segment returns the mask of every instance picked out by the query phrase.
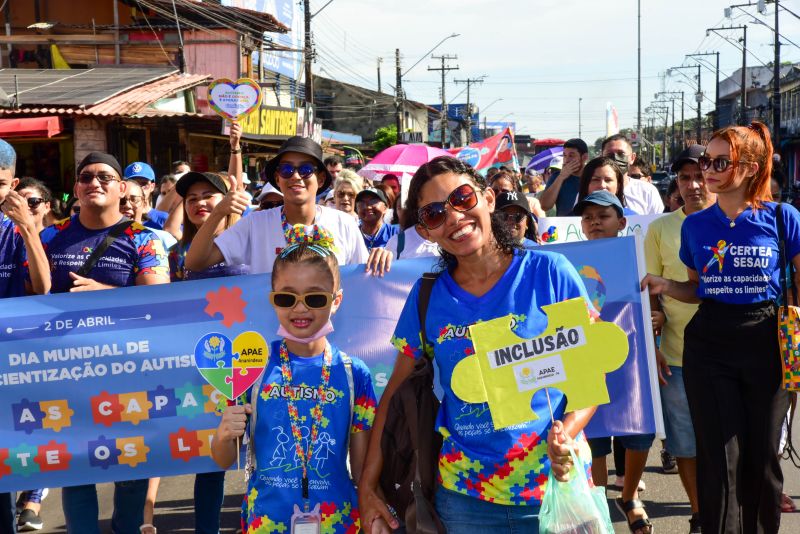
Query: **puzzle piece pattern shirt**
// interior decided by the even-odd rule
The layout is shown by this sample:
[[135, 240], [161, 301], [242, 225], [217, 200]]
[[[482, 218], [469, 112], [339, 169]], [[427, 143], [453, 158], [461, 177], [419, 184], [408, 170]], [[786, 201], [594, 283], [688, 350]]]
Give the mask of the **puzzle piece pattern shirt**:
[[[118, 287], [133, 286], [139, 273], [167, 275], [169, 271], [168, 259], [162, 243], [151, 231], [138, 223], [133, 223], [122, 235], [111, 244], [87, 276], [100, 283]], [[73, 284], [69, 272], [77, 272], [89, 257], [94, 249], [102, 243], [111, 228], [92, 230], [83, 227], [78, 218], [77, 214], [44, 229], [41, 234], [41, 239], [50, 263], [52, 274], [52, 293], [68, 292]]]
[[[680, 259], [688, 267], [698, 273], [700, 281], [697, 292], [697, 296], [731, 304], [745, 304], [778, 299], [780, 294], [778, 235], [776, 216], [776, 203], [767, 201], [763, 209], [752, 210], [749, 206], [732, 222], [717, 204], [688, 216], [682, 226], [681, 237]], [[800, 251], [800, 214], [792, 205], [782, 204], [787, 260], [791, 261]]]
[[[426, 333], [434, 353], [438, 376], [444, 393], [436, 424], [444, 438], [439, 460], [440, 481], [445, 489], [500, 504], [540, 506], [550, 466], [546, 451], [547, 433], [551, 425], [546, 396], [543, 391], [533, 397], [532, 409], [539, 416], [537, 420], [495, 431], [488, 405], [466, 403], [454, 395], [451, 384], [454, 368], [458, 362], [475, 353], [469, 334], [469, 324], [513, 314], [512, 331], [521, 338], [533, 338], [545, 330], [548, 321], [541, 306], [581, 296], [589, 303], [584, 285], [575, 269], [563, 255], [538, 249], [516, 253], [507, 271], [489, 292], [479, 298], [469, 294], [456, 284], [448, 272], [443, 272], [434, 284], [426, 321]], [[400, 317], [392, 341], [399, 352], [416, 359], [421, 356], [420, 328], [417, 308], [419, 285], [418, 281], [410, 293]], [[550, 395], [556, 418], [563, 416], [566, 399], [560, 392], [550, 389]]]
[[[321, 533], [358, 533], [359, 519], [356, 492], [346, 466], [348, 434], [371, 430], [376, 407], [376, 401], [369, 370], [362, 360], [351, 356], [354, 387], [353, 418], [350, 422], [350, 395], [346, 371], [338, 349], [332, 345], [333, 357], [329, 384], [325, 396], [321, 422], [309, 465], [309, 485], [310, 507], [320, 504]], [[243, 505], [244, 532], [289, 532], [294, 504], [302, 507], [302, 467], [295, 449], [286, 399], [289, 392], [283, 385], [279, 355], [280, 341], [271, 343], [270, 356], [257, 397], [257, 411], [254, 446], [257, 467], [249, 482]], [[297, 407], [299, 413], [303, 447], [307, 450], [313, 420], [310, 412], [317, 404], [317, 393], [321, 378], [323, 354], [308, 358], [289, 354]]]

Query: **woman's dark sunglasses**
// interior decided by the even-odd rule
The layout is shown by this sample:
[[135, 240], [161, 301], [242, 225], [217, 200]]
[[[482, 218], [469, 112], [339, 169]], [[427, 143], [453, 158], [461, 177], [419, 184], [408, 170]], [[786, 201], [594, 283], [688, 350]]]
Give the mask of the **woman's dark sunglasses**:
[[31, 209], [35, 209], [41, 204], [45, 203], [46, 201], [45, 199], [36, 197], [30, 197], [26, 199], [28, 207]]
[[499, 216], [502, 220], [508, 223], [513, 223], [518, 224], [528, 216], [524, 213], [514, 212], [508, 212], [502, 211]]
[[418, 219], [423, 226], [429, 230], [437, 228], [445, 222], [447, 216], [446, 207], [449, 204], [455, 211], [462, 212], [467, 212], [476, 206], [478, 202], [477, 194], [474, 188], [469, 184], [462, 184], [450, 193], [444, 202], [433, 202], [426, 205], [418, 210]]
[[294, 308], [299, 300], [302, 300], [307, 309], [320, 309], [328, 307], [331, 303], [333, 299], [333, 295], [329, 293], [319, 292], [313, 292], [300, 295], [290, 292], [270, 292], [270, 300], [273, 306], [281, 308]]
[[698, 158], [698, 163], [702, 171], [708, 171], [712, 167], [717, 172], [724, 172], [735, 162], [728, 158], [722, 157], [710, 158], [704, 155]]
[[310, 163], [304, 163], [298, 166], [287, 163], [280, 163], [277, 168], [277, 174], [283, 179], [288, 180], [292, 178], [295, 172], [303, 179], [308, 179], [317, 171], [318, 167], [316, 164]]

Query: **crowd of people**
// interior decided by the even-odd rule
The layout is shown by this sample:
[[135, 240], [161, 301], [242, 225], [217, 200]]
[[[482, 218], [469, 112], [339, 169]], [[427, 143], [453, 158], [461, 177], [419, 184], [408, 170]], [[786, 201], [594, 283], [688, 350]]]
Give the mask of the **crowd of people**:
[[[548, 215], [579, 217], [586, 240], [615, 239], [630, 216], [669, 213], [651, 222], [645, 240], [647, 273], [641, 289], [649, 289], [666, 435], [662, 456], [665, 472], [678, 472], [690, 505], [689, 532], [778, 532], [781, 513], [795, 506], [783, 493], [779, 455], [790, 395], [781, 388], [775, 307], [780, 298], [779, 241], [784, 240], [788, 260], [800, 270], [800, 214], [793, 206], [774, 203], [772, 142], [764, 124], [716, 131], [706, 146], [690, 145], [670, 165], [676, 179], [664, 198], [648, 180], [651, 170], [622, 134], [605, 138], [600, 156], [590, 159], [586, 142], [572, 138], [543, 174], [500, 168], [482, 174], [454, 157], [439, 157], [419, 167], [403, 196], [398, 176], [387, 174], [377, 181], [366, 180], [308, 138], [290, 137], [264, 168], [262, 190], [247, 190], [242, 170], [240, 126], [231, 126], [229, 168], [221, 172], [195, 172], [183, 161], [157, 183], [152, 166], [138, 161], [123, 169], [114, 155], [93, 151], [78, 164], [72, 200], [62, 209], [44, 183], [15, 177], [15, 152], [0, 140], [0, 297], [89, 291], [254, 273], [271, 274], [270, 302], [281, 326], [265, 371], [244, 402], [224, 408], [211, 450], [220, 472], [197, 474], [194, 482], [195, 532], [219, 533], [225, 470], [236, 461], [238, 444], [247, 433], [251, 468], [242, 509], [242, 532], [255, 533], [268, 526], [278, 531], [313, 532], [402, 532], [404, 520], [387, 503], [378, 483], [384, 463], [381, 442], [395, 393], [426, 357], [434, 361], [443, 392], [435, 427], [442, 436], [434, 510], [446, 533], [535, 532], [549, 474], [566, 481], [575, 467], [589, 471], [594, 484], [620, 490], [615, 502], [634, 534], [652, 534], [656, 529], [638, 495], [654, 434], [586, 439], [583, 432], [597, 407], [566, 412], [566, 397], [553, 389], [548, 400], [535, 396], [533, 411], [546, 411], [550, 401], [554, 416], [495, 431], [489, 411], [463, 401], [452, 389], [454, 367], [475, 350], [468, 335], [440, 336], [440, 332], [513, 313], [512, 332], [525, 339], [539, 335], [548, 322], [541, 307], [575, 297], [585, 299], [589, 314], [599, 321], [579, 274], [565, 257], [540, 245], [538, 219]], [[362, 263], [369, 274], [382, 277], [396, 260], [438, 256], [438, 273], [429, 288], [419, 280], [411, 290], [390, 341], [398, 351], [394, 369], [379, 403], [367, 365], [328, 341], [334, 314], [344, 300], [338, 266]], [[158, 479], [116, 481], [112, 528], [118, 534], [155, 534]], [[97, 490], [93, 484], [62, 488], [62, 504], [69, 533], [99, 534]], [[2, 495], [0, 530], [10, 532], [42, 529], [40, 511], [47, 489]], [[614, 451], [617, 479], [610, 485], [606, 457]]]

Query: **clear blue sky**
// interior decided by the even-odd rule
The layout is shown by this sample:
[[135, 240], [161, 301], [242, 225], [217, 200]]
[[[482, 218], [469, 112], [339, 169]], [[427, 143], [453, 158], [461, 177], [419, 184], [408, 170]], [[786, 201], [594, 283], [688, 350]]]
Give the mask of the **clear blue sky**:
[[[488, 120], [515, 120], [518, 132], [539, 138], [576, 136], [578, 128], [578, 97], [582, 97], [582, 136], [589, 142], [604, 134], [606, 101], [616, 105], [622, 127], [636, 126], [636, 72], [636, 0], [505, 0], [406, 0], [401, 2], [368, 0], [335, 0], [313, 20], [318, 56], [314, 71], [373, 89], [377, 88], [376, 59], [383, 56], [382, 71], [383, 91], [390, 91], [386, 82], [394, 84], [394, 48], [401, 48], [404, 71], [444, 37], [454, 32], [462, 34], [439, 47], [435, 53], [457, 54], [460, 70], [449, 73], [446, 93], [449, 101], [464, 88], [451, 80], [488, 75], [484, 84], [473, 89], [473, 99], [481, 108], [502, 97], [486, 113]], [[741, 53], [733, 44], [712, 33], [706, 38], [706, 27], [748, 23], [748, 66], [772, 61], [772, 30], [752, 23], [753, 16], [736, 9], [731, 21], [722, 15], [729, 0], [642, 0], [642, 108], [646, 106], [660, 89], [694, 92], [680, 74], [663, 78], [666, 68], [691, 63], [683, 55], [703, 51], [721, 51], [721, 71], [728, 75], [741, 65]], [[439, 101], [440, 74], [425, 69], [434, 62], [425, 59], [403, 79], [408, 98], [431, 104]], [[800, 44], [800, 20], [782, 10], [781, 33]], [[714, 107], [714, 72], [705, 68], [702, 73], [705, 96], [704, 113]], [[782, 60], [800, 61], [800, 49], [791, 45], [782, 46]], [[800, 15], [800, 0], [782, 0], [782, 4]], [[769, 3], [763, 21], [773, 25], [773, 6]], [[327, 0], [312, 0], [312, 10], [320, 9]], [[726, 33], [733, 42], [742, 32], [733, 31]], [[693, 76], [693, 71], [684, 68], [685, 75]], [[465, 94], [454, 101], [465, 102]], [[755, 7], [747, 11], [757, 16]]]

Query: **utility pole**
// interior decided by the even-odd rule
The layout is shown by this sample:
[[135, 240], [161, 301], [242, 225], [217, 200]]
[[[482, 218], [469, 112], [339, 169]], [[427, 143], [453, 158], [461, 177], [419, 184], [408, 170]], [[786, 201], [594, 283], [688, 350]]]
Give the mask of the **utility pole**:
[[312, 44], [311, 25], [311, 21], [312, 17], [310, 9], [310, 0], [304, 0], [304, 22], [305, 42], [304, 46], [305, 76], [305, 99], [308, 106], [313, 105], [314, 100], [313, 89], [312, 66], [312, 62], [314, 55]]
[[773, 80], [773, 97], [772, 101], [773, 121], [773, 128], [772, 137], [774, 150], [775, 154], [780, 152], [780, 135], [781, 113], [780, 76], [780, 47], [781, 45], [779, 37], [779, 0], [775, 0], [774, 3], [775, 12], [774, 16], [775, 20], [774, 37], [774, 57]]
[[466, 143], [468, 146], [471, 142], [471, 128], [472, 124], [471, 119], [472, 113], [471, 98], [470, 93], [471, 85], [477, 83], [483, 83], [485, 76], [482, 76], [477, 78], [462, 80], [454, 80], [455, 83], [466, 83], [467, 87], [467, 103], [466, 107], [467, 111], [466, 124], [466, 129], [467, 133], [466, 138]]
[[641, 113], [642, 109], [641, 98], [641, 0], [637, 0], [637, 130], [639, 135], [641, 135], [642, 121]]
[[400, 55], [400, 50], [396, 49], [395, 53], [396, 67], [396, 86], [395, 96], [396, 118], [397, 142], [399, 143], [401, 139], [403, 110], [403, 92], [401, 84], [402, 82]]
[[377, 91], [380, 95], [382, 93], [381, 84], [381, 64], [383, 60], [383, 58], [378, 56], [377, 61]]
[[[578, 138], [582, 138], [582, 116], [581, 109], [582, 97], [579, 97], [578, 102]], [[639, 135], [641, 135], [641, 132], [639, 131]]]
[[719, 77], [720, 73], [719, 64], [720, 52], [705, 52], [701, 53], [689, 54], [684, 57], [693, 58], [712, 55], [716, 56], [715, 75], [715, 109], [713, 121], [713, 129], [717, 131], [720, 127], [719, 113], [720, 103], [720, 98], [719, 87], [720, 81]]
[[441, 60], [441, 67], [431, 68], [433, 67], [428, 67], [428, 71], [441, 71], [441, 88], [442, 106], [440, 123], [442, 148], [447, 148], [446, 134], [447, 128], [447, 103], [445, 93], [446, 73], [451, 70], [459, 70], [458, 64], [454, 67], [449, 66], [445, 63], [448, 61], [457, 59], [457, 56], [453, 55], [431, 56], [431, 59], [437, 59]]
[[702, 124], [701, 107], [703, 99], [702, 87], [701, 82], [701, 67], [698, 63], [697, 68], [697, 72], [698, 90], [696, 94], [697, 114], [696, 137], [698, 144], [702, 144], [701, 138], [702, 130]]
[[746, 114], [747, 98], [746, 69], [747, 65], [746, 57], [747, 53], [747, 25], [740, 26], [717, 27], [707, 29], [707, 34], [710, 30], [715, 32], [723, 30], [743, 30], [742, 45], [742, 59], [741, 82], [741, 109], [740, 124], [746, 124], [747, 120]]

